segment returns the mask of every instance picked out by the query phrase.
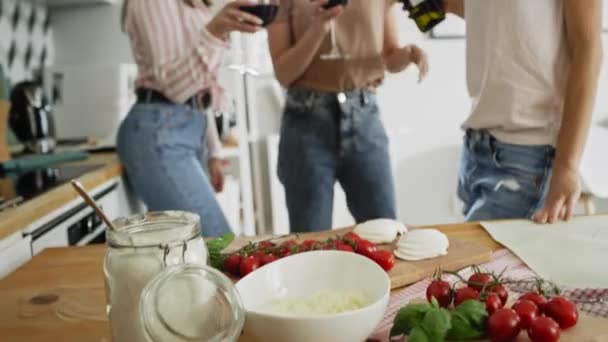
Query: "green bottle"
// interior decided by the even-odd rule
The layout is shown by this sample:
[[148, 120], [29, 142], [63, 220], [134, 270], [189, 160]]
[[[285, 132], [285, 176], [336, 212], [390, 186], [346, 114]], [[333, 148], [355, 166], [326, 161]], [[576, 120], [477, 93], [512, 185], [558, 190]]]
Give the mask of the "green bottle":
[[420, 31], [427, 32], [445, 19], [444, 5], [443, 0], [401, 0], [404, 5], [404, 10], [409, 11], [409, 17], [414, 20]]

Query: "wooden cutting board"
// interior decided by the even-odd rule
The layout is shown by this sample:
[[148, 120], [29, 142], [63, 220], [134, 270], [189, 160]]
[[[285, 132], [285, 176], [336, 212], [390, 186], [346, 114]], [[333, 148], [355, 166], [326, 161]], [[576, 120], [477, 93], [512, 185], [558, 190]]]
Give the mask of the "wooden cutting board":
[[[479, 264], [489, 262], [492, 254], [491, 248], [470, 242], [453, 238], [449, 238], [450, 242], [450, 246], [446, 256], [415, 262], [405, 261], [397, 258], [395, 266], [389, 273], [392, 290], [397, 289], [424, 279], [433, 275], [436, 269], [440, 267], [444, 270], [451, 271], [457, 271], [473, 264]], [[342, 235], [352, 230], [352, 228], [343, 229], [323, 232], [294, 235], [277, 240], [279, 242], [284, 240], [293, 238], [299, 242], [309, 239], [318, 240], [322, 241], [338, 235]], [[248, 242], [243, 240], [241, 243], [230, 246], [228, 251], [232, 251], [241, 247]], [[378, 246], [379, 248], [390, 250], [394, 249], [392, 244]], [[267, 239], [271, 237], [258, 238], [249, 241], [258, 241]]]

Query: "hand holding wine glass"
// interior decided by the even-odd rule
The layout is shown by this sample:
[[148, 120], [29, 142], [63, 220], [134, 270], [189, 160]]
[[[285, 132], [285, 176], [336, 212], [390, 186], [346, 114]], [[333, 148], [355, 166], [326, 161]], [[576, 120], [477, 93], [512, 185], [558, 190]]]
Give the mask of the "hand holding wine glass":
[[260, 30], [264, 22], [257, 16], [241, 10], [240, 8], [244, 6], [251, 6], [257, 4], [249, 0], [236, 0], [226, 4], [211, 20], [207, 25], [207, 30], [215, 36], [221, 39], [225, 39], [230, 32], [235, 31], [250, 33], [254, 33]]
[[330, 22], [331, 48], [330, 52], [319, 57], [323, 60], [349, 59], [348, 55], [343, 53], [340, 49], [337, 42], [335, 17], [336, 17], [340, 14], [344, 7], [348, 5], [349, 0], [329, 0], [322, 3], [323, 12], [325, 12], [329, 15], [336, 13], [339, 9], [340, 13], [335, 14], [335, 15]]
[[326, 32], [329, 32], [331, 26], [331, 22], [338, 17], [343, 13], [344, 7], [340, 6], [331, 5], [332, 0], [310, 0], [311, 3], [314, 3], [316, 13], [314, 18], [316, 22], [315, 26], [324, 28]]
[[252, 14], [256, 16], [262, 20], [262, 26], [266, 26], [273, 22], [277, 15], [279, 8], [279, 4], [280, 0], [251, 0], [252, 4], [245, 6], [241, 6], [239, 10]]

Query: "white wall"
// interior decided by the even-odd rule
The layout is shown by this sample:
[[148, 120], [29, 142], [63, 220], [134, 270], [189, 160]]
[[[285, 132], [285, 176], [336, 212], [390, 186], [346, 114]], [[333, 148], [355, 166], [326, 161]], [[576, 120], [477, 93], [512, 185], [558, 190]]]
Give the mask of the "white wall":
[[463, 220], [455, 194], [461, 138], [460, 125], [467, 115], [470, 104], [465, 87], [465, 59], [464, 40], [427, 40], [416, 28], [400, 9], [396, 9], [400, 22], [401, 44], [415, 43], [426, 51], [430, 60], [430, 72], [426, 80], [418, 84], [417, 68], [412, 67], [402, 74], [389, 75], [379, 93], [379, 100], [384, 122], [391, 139], [391, 154], [394, 172], [396, 191], [398, 195], [398, 213], [400, 219], [412, 224], [426, 224], [456, 222]]
[[55, 63], [60, 64], [97, 64], [128, 63], [133, 61], [127, 36], [121, 31], [120, 22], [121, 4], [107, 5], [84, 6], [68, 8], [53, 8], [52, 13], [52, 26], [55, 32], [54, 40], [56, 50]]

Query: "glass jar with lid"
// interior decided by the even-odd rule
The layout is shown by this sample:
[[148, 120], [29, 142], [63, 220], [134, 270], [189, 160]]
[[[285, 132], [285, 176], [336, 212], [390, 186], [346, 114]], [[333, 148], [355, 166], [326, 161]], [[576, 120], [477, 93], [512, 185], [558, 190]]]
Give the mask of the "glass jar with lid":
[[220, 272], [210, 267], [194, 265], [180, 265], [170, 267], [150, 281], [143, 291], [140, 303], [141, 321], [146, 333], [146, 338], [151, 342], [184, 342], [188, 341], [197, 342], [235, 342], [240, 335], [244, 324], [245, 316], [244, 307], [236, 289], [231, 280]]
[[152, 279], [170, 266], [188, 264], [206, 266], [208, 255], [205, 244], [200, 234], [200, 223], [199, 216], [191, 213], [175, 211], [166, 212], [151, 212], [144, 215], [136, 215], [114, 221], [115, 230], [108, 229], [106, 234], [108, 247], [105, 257], [104, 264], [107, 310], [111, 326], [113, 341], [120, 342], [125, 341], [134, 342], [147, 341], [142, 325], [139, 302], [143, 289]]

